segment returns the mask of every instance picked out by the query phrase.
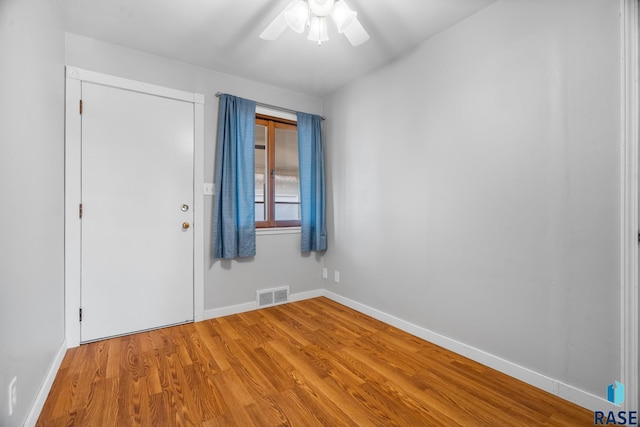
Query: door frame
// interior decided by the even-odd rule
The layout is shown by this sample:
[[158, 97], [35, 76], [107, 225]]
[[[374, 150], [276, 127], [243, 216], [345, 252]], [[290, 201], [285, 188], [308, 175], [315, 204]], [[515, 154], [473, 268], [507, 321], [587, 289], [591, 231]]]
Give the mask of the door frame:
[[79, 217], [79, 206], [81, 202], [81, 133], [80, 103], [82, 82], [88, 82], [192, 103], [194, 111], [194, 178], [193, 210], [194, 214], [193, 269], [194, 321], [204, 320], [204, 222], [203, 218], [204, 208], [203, 178], [204, 174], [204, 95], [177, 90], [67, 66], [66, 71], [65, 124], [65, 331], [68, 348], [80, 346], [80, 327], [79, 312], [81, 301], [81, 221]]
[[620, 379], [625, 386], [625, 398], [624, 407], [628, 410], [638, 410], [639, 389], [638, 368], [638, 336], [639, 330], [638, 305], [638, 244], [639, 230], [638, 205], [640, 184], [638, 175], [639, 165], [639, 134], [640, 114], [639, 101], [640, 97], [639, 74], [639, 33], [638, 0], [620, 0], [621, 109], [621, 242], [620, 331]]

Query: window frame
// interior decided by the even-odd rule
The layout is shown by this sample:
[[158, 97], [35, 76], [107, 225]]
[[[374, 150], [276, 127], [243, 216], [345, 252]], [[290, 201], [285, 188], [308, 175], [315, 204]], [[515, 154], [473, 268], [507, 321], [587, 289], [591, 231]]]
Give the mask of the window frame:
[[[292, 227], [300, 227], [302, 220], [276, 220], [275, 217], [275, 166], [276, 155], [275, 150], [275, 137], [276, 129], [281, 129], [297, 131], [297, 121], [285, 119], [264, 114], [257, 113], [256, 118], [255, 125], [265, 126], [267, 130], [267, 139], [265, 148], [267, 152], [267, 160], [266, 171], [269, 178], [265, 177], [265, 182], [268, 182], [265, 190], [264, 199], [266, 217], [266, 221], [258, 221], [256, 218], [255, 225], [256, 229], [266, 229]], [[299, 182], [299, 163], [298, 165], [298, 184]], [[254, 140], [254, 149], [258, 148]], [[254, 166], [254, 175], [255, 173], [255, 164]]]

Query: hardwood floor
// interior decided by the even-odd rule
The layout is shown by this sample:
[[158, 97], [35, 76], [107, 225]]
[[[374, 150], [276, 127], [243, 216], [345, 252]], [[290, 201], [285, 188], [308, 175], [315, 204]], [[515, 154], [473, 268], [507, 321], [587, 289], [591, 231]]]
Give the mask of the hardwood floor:
[[236, 315], [92, 343], [68, 350], [39, 419], [37, 426], [121, 426], [138, 425], [159, 426], [182, 425], [213, 426], [374, 426], [486, 425], [490, 426], [593, 425], [593, 416], [591, 412], [371, 318], [325, 298], [318, 298]]

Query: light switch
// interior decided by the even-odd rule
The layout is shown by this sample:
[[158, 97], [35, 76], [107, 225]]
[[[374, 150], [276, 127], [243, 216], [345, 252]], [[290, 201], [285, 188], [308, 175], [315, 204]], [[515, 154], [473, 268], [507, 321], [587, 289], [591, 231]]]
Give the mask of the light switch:
[[210, 195], [210, 196], [214, 195], [214, 183], [204, 183], [204, 190], [203, 194], [206, 195]]

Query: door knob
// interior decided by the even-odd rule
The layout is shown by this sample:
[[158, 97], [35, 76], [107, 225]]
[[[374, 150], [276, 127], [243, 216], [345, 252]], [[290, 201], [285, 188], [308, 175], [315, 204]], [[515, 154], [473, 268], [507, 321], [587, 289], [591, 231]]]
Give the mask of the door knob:
[[183, 204], [181, 208], [181, 209], [183, 212], [187, 212], [189, 209], [189, 205], [185, 204]]
[[187, 222], [183, 222], [182, 224], [182, 228], [185, 230], [187, 230], [190, 226], [191, 225]]

